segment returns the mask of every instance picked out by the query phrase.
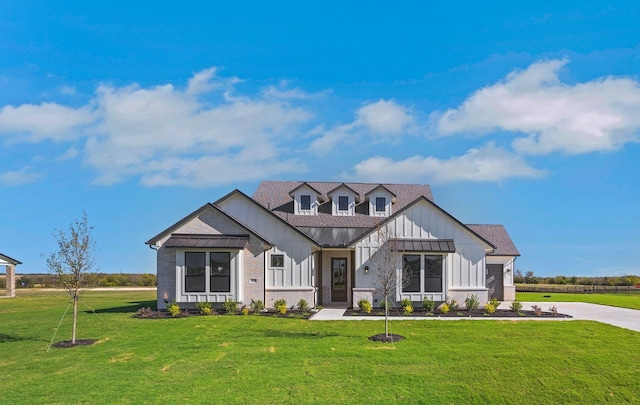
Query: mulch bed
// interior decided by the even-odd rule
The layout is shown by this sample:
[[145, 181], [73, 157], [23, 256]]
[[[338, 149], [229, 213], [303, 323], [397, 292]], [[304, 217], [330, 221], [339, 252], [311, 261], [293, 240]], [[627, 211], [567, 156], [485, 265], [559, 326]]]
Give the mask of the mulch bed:
[[390, 334], [386, 337], [385, 334], [378, 334], [370, 337], [369, 336], [369, 340], [379, 342], [388, 342], [386, 343], [396, 342], [405, 339], [404, 336], [395, 334]]
[[[159, 310], [152, 310], [149, 308], [140, 308], [136, 313], [132, 315], [133, 318], [146, 319], [173, 318], [179, 318], [195, 316], [214, 316], [218, 315], [227, 316], [231, 316], [233, 315], [222, 312], [213, 312], [210, 314], [203, 314], [196, 310], [184, 310], [174, 317], [170, 315], [167, 311]], [[257, 314], [250, 312], [247, 316], [262, 316], [282, 318], [308, 319], [316, 312], [302, 312], [298, 310], [288, 310], [285, 314], [281, 314], [274, 310], [265, 310], [267, 311], [262, 311]], [[243, 311], [236, 311], [235, 315], [246, 316], [241, 312]]]
[[92, 345], [98, 340], [94, 339], [76, 339], [75, 343], [71, 343], [73, 342], [71, 340], [67, 340], [55, 343], [52, 346], [56, 348], [70, 348], [78, 346], [85, 346]]
[[[406, 319], [417, 318], [506, 318], [573, 318], [569, 315], [560, 313], [556, 314], [544, 311], [538, 317], [532, 310], [525, 310], [515, 313], [508, 309], [497, 309], [493, 314], [489, 315], [485, 314], [483, 309], [479, 309], [471, 311], [462, 309], [451, 311], [445, 314], [428, 312], [419, 309], [410, 314], [403, 314], [402, 311], [394, 310], [390, 310], [389, 315], [395, 319], [406, 318]], [[344, 314], [346, 316], [384, 316], [384, 311], [378, 308], [374, 308], [369, 314], [357, 310], [347, 309]]]

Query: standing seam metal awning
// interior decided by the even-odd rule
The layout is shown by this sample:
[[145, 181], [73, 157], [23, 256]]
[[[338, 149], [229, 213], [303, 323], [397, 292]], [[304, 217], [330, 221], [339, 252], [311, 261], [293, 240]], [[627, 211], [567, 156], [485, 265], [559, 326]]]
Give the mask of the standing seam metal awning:
[[392, 239], [390, 242], [393, 248], [398, 251], [415, 252], [431, 252], [452, 253], [456, 251], [455, 245], [453, 240], [447, 239]]
[[243, 249], [249, 241], [249, 235], [226, 235], [222, 234], [214, 235], [175, 234], [174, 234], [172, 234], [170, 238], [164, 243], [164, 246], [173, 248], [176, 247], [201, 248], [218, 248]]

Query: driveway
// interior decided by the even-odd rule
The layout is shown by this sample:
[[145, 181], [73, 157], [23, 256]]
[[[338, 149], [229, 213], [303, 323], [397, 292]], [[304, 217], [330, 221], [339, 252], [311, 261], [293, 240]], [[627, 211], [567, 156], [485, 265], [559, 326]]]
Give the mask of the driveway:
[[[537, 318], [533, 317], [521, 318], [517, 317], [511, 318], [439, 318], [434, 317], [416, 318], [412, 318], [412, 320], [459, 320], [463, 319], [486, 320], [506, 320], [533, 321], [588, 320], [596, 321], [635, 331], [640, 333], [640, 311], [631, 309], [621, 308], [587, 303], [573, 302], [523, 302], [523, 309], [529, 310], [532, 305], [537, 305], [545, 311], [554, 305], [558, 308], [558, 312], [563, 314], [572, 315], [572, 319], [564, 318], [560, 319], [548, 318]], [[333, 308], [324, 308], [310, 319], [315, 320], [381, 320], [385, 317], [372, 316], [368, 317], [348, 316], [343, 316], [345, 309]], [[503, 308], [511, 304], [509, 302], [502, 303]]]

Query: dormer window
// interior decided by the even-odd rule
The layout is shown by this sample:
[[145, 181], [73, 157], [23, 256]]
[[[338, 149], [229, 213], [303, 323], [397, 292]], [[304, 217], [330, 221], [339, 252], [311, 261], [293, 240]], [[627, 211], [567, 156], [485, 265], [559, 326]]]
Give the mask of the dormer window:
[[368, 206], [370, 216], [379, 217], [389, 217], [392, 213], [392, 206], [395, 202], [396, 198], [395, 194], [393, 193], [383, 185], [379, 185], [368, 192], [365, 195], [369, 203]]
[[311, 210], [311, 196], [309, 195], [301, 195], [300, 198], [300, 210], [304, 211], [308, 211]]
[[349, 201], [348, 196], [339, 196], [338, 199], [338, 210], [341, 211], [348, 211], [349, 207]]

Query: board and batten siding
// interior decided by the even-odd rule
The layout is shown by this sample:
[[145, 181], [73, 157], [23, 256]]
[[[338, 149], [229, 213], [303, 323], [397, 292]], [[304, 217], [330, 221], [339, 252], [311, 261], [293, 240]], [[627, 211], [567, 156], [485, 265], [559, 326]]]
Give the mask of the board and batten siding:
[[[277, 218], [271, 215], [241, 195], [236, 195], [219, 202], [216, 206], [248, 227], [261, 235], [276, 246], [266, 252], [265, 266], [266, 270], [266, 289], [285, 289], [312, 288], [314, 270], [311, 243], [301, 235]], [[284, 268], [272, 268], [270, 258], [272, 254], [284, 254]]]
[[[447, 296], [460, 296], [459, 292], [469, 291], [471, 293], [486, 291], [485, 264], [485, 245], [464, 227], [434, 207], [425, 202], [420, 202], [406, 209], [406, 210], [386, 224], [382, 231], [387, 233], [388, 238], [411, 239], [453, 239], [456, 249], [455, 253], [444, 254], [444, 290], [442, 294], [434, 293], [427, 293], [421, 294], [435, 301], [444, 301]], [[371, 272], [365, 275], [364, 266], [378, 248], [378, 234], [374, 232], [356, 244], [356, 287], [374, 287], [376, 283], [376, 276]], [[419, 300], [416, 294], [411, 294], [411, 299], [415, 301]], [[399, 292], [395, 298], [401, 299]]]

